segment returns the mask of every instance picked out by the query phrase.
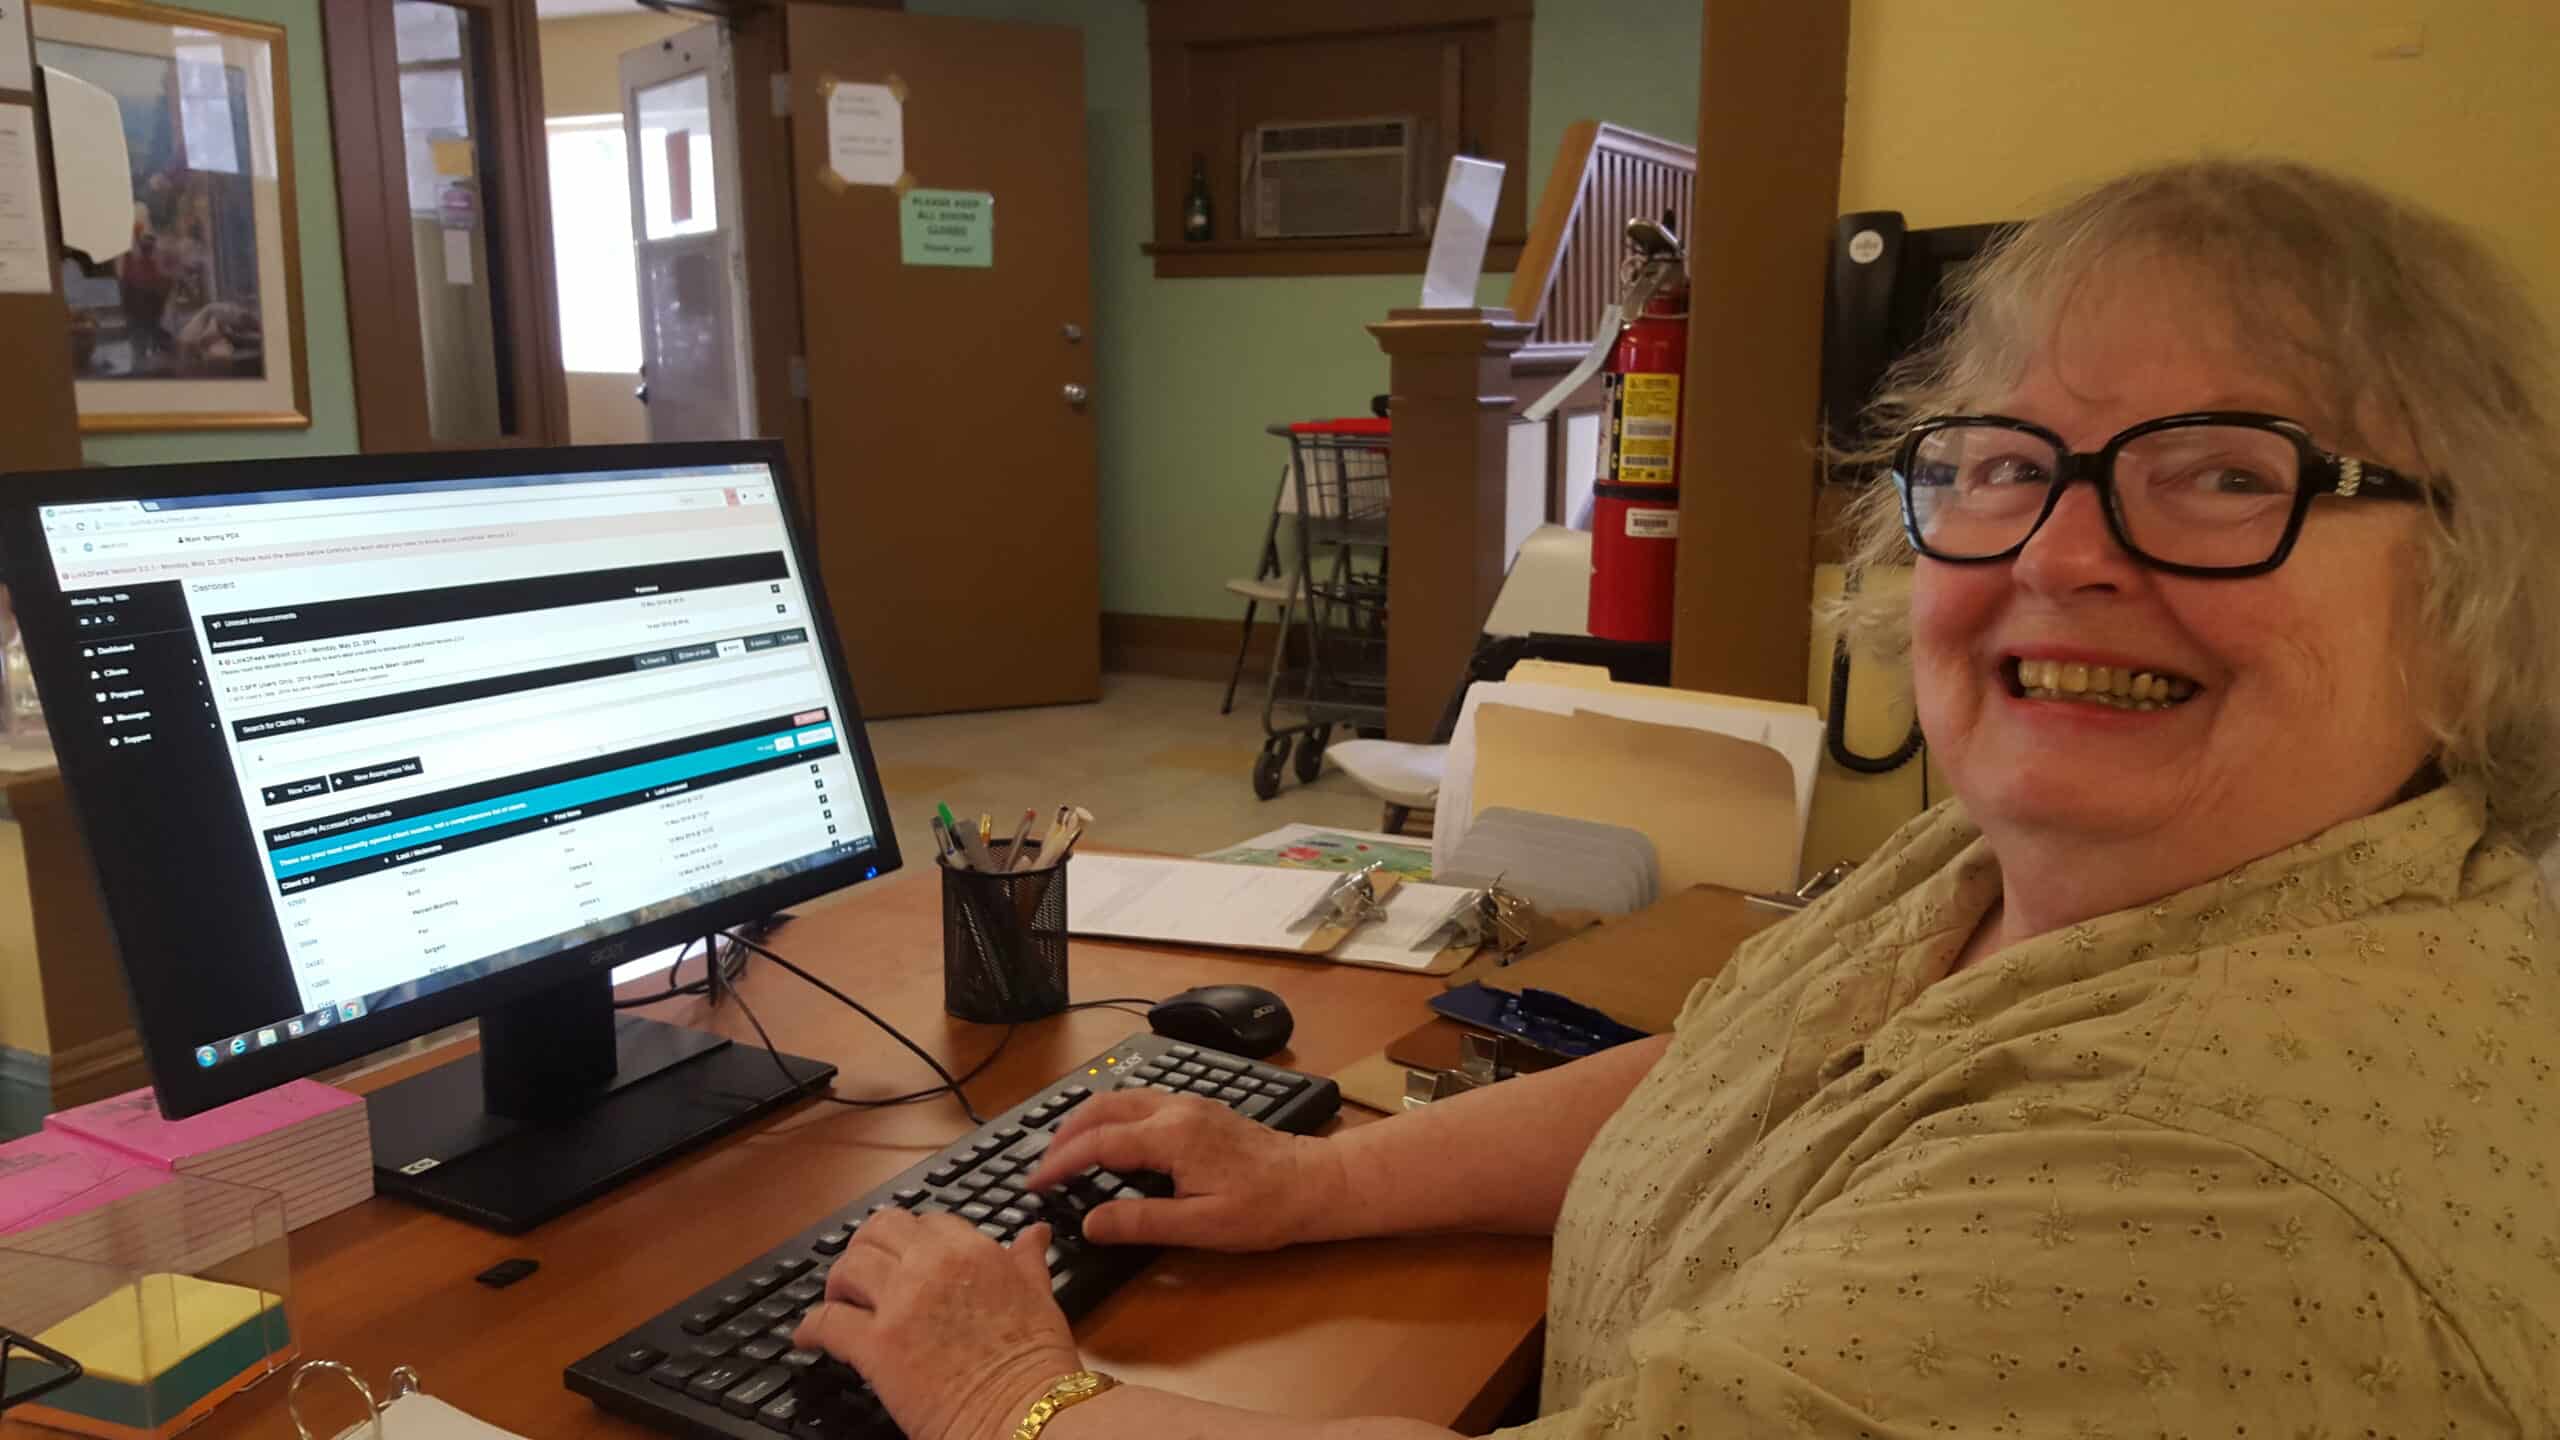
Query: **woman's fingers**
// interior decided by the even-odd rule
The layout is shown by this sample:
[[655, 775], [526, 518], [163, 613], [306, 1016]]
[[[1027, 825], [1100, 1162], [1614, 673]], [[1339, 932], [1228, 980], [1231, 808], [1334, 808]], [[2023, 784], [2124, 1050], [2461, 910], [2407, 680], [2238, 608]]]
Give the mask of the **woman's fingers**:
[[1043, 1189], [1095, 1162], [1072, 1164], [1062, 1163], [1076, 1153], [1074, 1148], [1097, 1130], [1145, 1120], [1157, 1114], [1177, 1098], [1155, 1091], [1119, 1091], [1099, 1095], [1073, 1110], [1060, 1125], [1040, 1163], [1024, 1176], [1023, 1188]]

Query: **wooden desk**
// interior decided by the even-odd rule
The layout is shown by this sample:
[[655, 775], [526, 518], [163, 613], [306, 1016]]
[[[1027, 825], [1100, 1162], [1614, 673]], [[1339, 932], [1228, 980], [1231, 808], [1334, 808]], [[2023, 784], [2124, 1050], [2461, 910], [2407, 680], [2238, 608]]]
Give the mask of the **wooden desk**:
[[[335, 1358], [374, 1378], [405, 1362], [419, 1370], [429, 1391], [534, 1440], [652, 1435], [562, 1388], [561, 1369], [949, 1141], [968, 1124], [949, 1098], [880, 1112], [810, 1104], [705, 1149], [531, 1234], [508, 1239], [382, 1198], [294, 1233], [295, 1311], [305, 1358]], [[1077, 1326], [1087, 1360], [1126, 1379], [1266, 1411], [1312, 1416], [1399, 1415], [1478, 1432], [1534, 1377], [1548, 1271], [1544, 1240], [1439, 1237], [1315, 1246], [1247, 1258], [1171, 1251]], [[1297, 1019], [1293, 1046], [1276, 1060], [1321, 1075], [1374, 1052], [1416, 1023], [1434, 980], [1382, 971], [1234, 954], [1076, 942], [1070, 958], [1073, 997], [1157, 996], [1220, 979], [1261, 984], [1285, 996]], [[939, 877], [922, 865], [805, 908], [768, 943], [880, 1012], [958, 1073], [981, 1059], [1003, 1031], [950, 1020], [942, 1013]], [[854, 1098], [898, 1094], [933, 1083], [919, 1062], [858, 1016], [772, 965], [755, 964], [740, 987], [781, 1048], [841, 1065], [838, 1093]], [[1146, 1024], [1140, 1015], [1092, 1009], [1022, 1026], [996, 1064], [968, 1088], [983, 1113], [1014, 1103]], [[225, 1404], [195, 1433], [209, 1440], [291, 1437], [279, 1378]], [[647, 1013], [755, 1041], [741, 1014], [686, 999]], [[502, 1292], [471, 1278], [503, 1258], [536, 1258], [540, 1272]], [[437, 1055], [368, 1078], [395, 1079]], [[353, 1418], [333, 1408], [323, 1435]]]

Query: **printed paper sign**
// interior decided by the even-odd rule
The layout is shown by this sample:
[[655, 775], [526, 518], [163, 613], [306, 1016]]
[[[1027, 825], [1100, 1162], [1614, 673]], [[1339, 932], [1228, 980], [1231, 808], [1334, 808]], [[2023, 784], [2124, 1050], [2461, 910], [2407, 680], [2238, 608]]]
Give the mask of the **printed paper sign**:
[[55, 288], [47, 250], [45, 203], [39, 175], [36, 128], [32, 106], [0, 105], [0, 292], [46, 294]]
[[987, 192], [915, 188], [904, 193], [902, 208], [902, 260], [906, 265], [981, 268], [992, 267], [993, 196]]
[[887, 85], [835, 83], [827, 96], [827, 123], [830, 167], [841, 180], [852, 185], [894, 185], [905, 172], [902, 102]]
[[20, 0], [0, 0], [0, 89], [27, 91], [32, 89], [32, 70], [27, 16]]

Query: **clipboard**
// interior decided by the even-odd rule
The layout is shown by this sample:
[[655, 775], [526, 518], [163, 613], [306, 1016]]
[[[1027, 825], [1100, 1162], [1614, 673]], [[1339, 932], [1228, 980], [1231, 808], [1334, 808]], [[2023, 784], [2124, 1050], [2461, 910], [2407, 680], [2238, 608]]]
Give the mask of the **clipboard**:
[[1138, 856], [1091, 854], [1078, 856], [1069, 901], [1068, 932], [1077, 937], [1232, 948], [1432, 975], [1453, 973], [1477, 949], [1449, 923], [1479, 892], [1458, 887], [1411, 883], [1379, 870], [1368, 879], [1378, 913], [1360, 919], [1328, 918], [1329, 898], [1346, 877], [1333, 873]]

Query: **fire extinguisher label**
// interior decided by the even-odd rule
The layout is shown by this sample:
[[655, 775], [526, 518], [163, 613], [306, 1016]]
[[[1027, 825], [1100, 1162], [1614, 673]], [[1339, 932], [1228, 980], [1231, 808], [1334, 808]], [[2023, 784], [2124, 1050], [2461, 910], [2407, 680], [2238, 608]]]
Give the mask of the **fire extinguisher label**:
[[1625, 512], [1625, 534], [1632, 539], [1664, 539], [1677, 537], [1679, 513], [1676, 509], [1650, 508], [1631, 508]]
[[1608, 376], [1615, 461], [1612, 473], [1616, 484], [1676, 484], [1675, 460], [1680, 378], [1677, 374], [1638, 372]]

